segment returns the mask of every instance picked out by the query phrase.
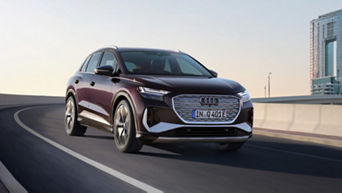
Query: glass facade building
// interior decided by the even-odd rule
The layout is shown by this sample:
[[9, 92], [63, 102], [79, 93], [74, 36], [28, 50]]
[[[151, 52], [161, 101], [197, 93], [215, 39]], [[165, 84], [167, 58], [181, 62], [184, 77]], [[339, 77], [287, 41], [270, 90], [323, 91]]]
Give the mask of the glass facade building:
[[325, 14], [320, 16], [316, 19], [312, 20], [310, 24], [311, 28], [310, 47], [310, 68], [311, 86], [311, 90], [313, 95], [327, 95], [342, 94], [342, 10], [338, 10], [330, 13]]

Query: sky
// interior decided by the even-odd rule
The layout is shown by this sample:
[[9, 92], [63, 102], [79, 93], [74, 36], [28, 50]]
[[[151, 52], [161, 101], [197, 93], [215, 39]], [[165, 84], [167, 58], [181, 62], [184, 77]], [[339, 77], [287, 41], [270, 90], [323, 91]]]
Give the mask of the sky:
[[310, 79], [309, 75], [310, 21], [323, 14], [342, 8], [342, 0], [260, 0], [190, 1], [183, 0], [161, 1], [144, 0], [116, 1], [112, 0], [104, 1], [74, 1], [66, 0], [52, 1], [40, 0], [34, 1], [0, 0], [0, 93], [60, 96], [64, 96], [67, 82], [88, 55], [95, 50], [110, 45], [116, 45], [120, 47], [141, 47], [171, 49], [178, 49], [191, 55], [210, 69], [217, 71], [220, 78], [232, 79], [242, 84], [250, 93], [253, 98], [265, 96], [264, 87], [267, 82], [267, 75], [271, 71], [271, 96], [283, 96], [306, 95], [310, 94]]

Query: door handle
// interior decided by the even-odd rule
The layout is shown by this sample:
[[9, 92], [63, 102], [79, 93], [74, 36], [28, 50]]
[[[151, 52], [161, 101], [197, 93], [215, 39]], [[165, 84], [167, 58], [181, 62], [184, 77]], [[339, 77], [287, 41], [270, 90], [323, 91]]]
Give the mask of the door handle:
[[75, 84], [78, 84], [79, 82], [79, 80], [77, 78], [75, 81]]
[[95, 84], [95, 82], [93, 81], [89, 84], [92, 86], [96, 85]]

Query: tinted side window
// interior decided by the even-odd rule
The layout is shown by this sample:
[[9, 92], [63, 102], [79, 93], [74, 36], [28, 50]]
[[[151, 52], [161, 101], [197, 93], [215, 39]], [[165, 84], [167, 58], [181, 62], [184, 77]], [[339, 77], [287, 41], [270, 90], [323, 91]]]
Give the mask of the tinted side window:
[[108, 65], [113, 67], [113, 69], [116, 69], [117, 63], [117, 61], [114, 55], [110, 52], [105, 52], [102, 58], [102, 60], [100, 66], [104, 66]]
[[91, 58], [88, 64], [86, 72], [94, 72], [94, 71], [96, 67], [99, 62], [102, 52], [96, 52], [98, 53], [94, 53]]
[[82, 65], [82, 67], [80, 71], [83, 72], [85, 72], [85, 70], [87, 66], [87, 64], [90, 58], [90, 56], [88, 56]]

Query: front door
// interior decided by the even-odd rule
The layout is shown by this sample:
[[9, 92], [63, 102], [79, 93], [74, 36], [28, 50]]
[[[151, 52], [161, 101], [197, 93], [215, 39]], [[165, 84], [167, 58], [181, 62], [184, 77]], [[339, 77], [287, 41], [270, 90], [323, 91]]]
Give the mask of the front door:
[[[90, 97], [90, 102], [93, 106], [92, 105], [92, 110], [97, 116], [98, 114], [98, 119], [97, 121], [106, 125], [111, 125], [112, 103], [114, 96], [115, 91], [119, 88], [117, 88], [117, 83], [115, 82], [111, 76], [99, 75], [95, 74], [92, 80], [94, 83]], [[114, 55], [114, 54], [108, 51], [105, 51], [99, 66], [104, 66], [108, 65], [112, 66], [114, 70], [117, 68], [117, 60]]]

